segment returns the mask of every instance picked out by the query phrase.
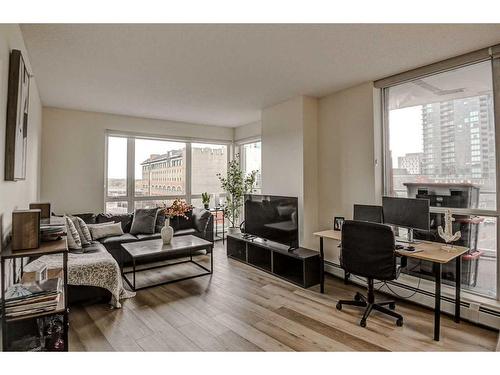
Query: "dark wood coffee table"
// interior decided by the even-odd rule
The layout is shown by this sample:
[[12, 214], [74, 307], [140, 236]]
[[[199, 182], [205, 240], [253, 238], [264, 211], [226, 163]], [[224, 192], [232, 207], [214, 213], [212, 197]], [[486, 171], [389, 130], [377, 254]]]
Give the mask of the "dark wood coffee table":
[[[192, 235], [173, 237], [170, 244], [164, 245], [161, 239], [133, 242], [120, 245], [124, 251], [132, 259], [132, 270], [124, 272], [122, 266], [122, 276], [127, 283], [134, 291], [203, 276], [210, 275], [213, 273], [213, 243]], [[207, 272], [175, 279], [140, 287], [136, 287], [136, 272], [138, 272], [177, 265], [184, 263], [192, 263]], [[159, 262], [158, 258], [163, 258], [168, 259], [175, 258], [188, 257], [190, 259], [167, 264], [157, 265], [149, 267], [137, 269], [136, 265], [137, 261], [143, 261], [147, 262], [148, 259], [155, 259], [151, 262]], [[210, 261], [210, 269], [193, 260], [193, 252], [204, 249], [209, 249]], [[131, 283], [126, 274], [133, 273], [133, 280]]]

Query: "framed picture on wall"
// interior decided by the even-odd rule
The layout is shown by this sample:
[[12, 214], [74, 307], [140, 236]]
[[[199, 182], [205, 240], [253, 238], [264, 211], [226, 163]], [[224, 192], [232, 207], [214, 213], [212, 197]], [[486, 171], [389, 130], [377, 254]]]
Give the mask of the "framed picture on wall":
[[5, 162], [5, 167], [4, 180], [11, 181], [24, 180], [26, 177], [26, 164], [28, 133], [27, 134], [29, 107], [29, 93], [30, 75], [26, 67], [21, 51], [17, 50], [12, 50], [9, 63], [8, 95], [7, 102], [6, 133]]

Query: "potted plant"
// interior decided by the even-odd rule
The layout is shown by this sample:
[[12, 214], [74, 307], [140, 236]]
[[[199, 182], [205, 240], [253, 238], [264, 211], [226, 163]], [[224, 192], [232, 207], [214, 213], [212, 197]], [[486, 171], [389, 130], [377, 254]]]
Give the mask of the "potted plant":
[[229, 162], [228, 168], [227, 177], [223, 177], [221, 174], [217, 174], [221, 184], [222, 189], [226, 192], [226, 202], [224, 208], [224, 215], [228, 220], [230, 224], [228, 229], [228, 233], [236, 233], [239, 229], [239, 219], [244, 202], [244, 195], [255, 191], [255, 185], [257, 170], [252, 171], [251, 173], [245, 176], [244, 172], [241, 169], [239, 161], [239, 155], [237, 154], [234, 159]]
[[204, 192], [203, 194], [202, 192], [202, 202], [204, 206], [204, 208], [208, 210], [209, 209], [210, 199], [210, 194], [209, 196], [208, 192]]
[[161, 230], [161, 237], [164, 244], [169, 244], [173, 236], [174, 231], [170, 224], [170, 219], [176, 217], [183, 217], [187, 219], [186, 213], [192, 210], [193, 207], [185, 202], [184, 200], [179, 199], [175, 199], [171, 206], [162, 208], [161, 213], [165, 215], [165, 221], [164, 226]]

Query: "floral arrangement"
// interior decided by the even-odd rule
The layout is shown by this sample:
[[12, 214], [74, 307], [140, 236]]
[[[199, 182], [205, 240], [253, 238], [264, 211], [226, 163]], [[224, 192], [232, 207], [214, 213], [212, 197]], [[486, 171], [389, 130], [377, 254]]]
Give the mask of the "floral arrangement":
[[164, 215], [170, 218], [177, 217], [179, 216], [187, 219], [186, 213], [192, 210], [193, 206], [188, 204], [183, 200], [179, 199], [175, 199], [172, 204], [172, 205], [168, 207], [164, 206], [161, 211]]

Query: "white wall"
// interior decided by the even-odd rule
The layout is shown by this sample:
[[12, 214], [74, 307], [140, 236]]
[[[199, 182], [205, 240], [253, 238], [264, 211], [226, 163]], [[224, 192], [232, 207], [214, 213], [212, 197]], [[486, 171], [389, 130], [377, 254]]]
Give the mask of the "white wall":
[[31, 78], [28, 126], [28, 136], [26, 180], [14, 182], [4, 181], [6, 116], [9, 62], [10, 51], [15, 48], [22, 51], [25, 62], [30, 72], [32, 72], [21, 32], [18, 25], [10, 24], [0, 25], [0, 171], [0, 212], [3, 216], [3, 230], [4, 236], [10, 232], [12, 211], [17, 208], [22, 209], [28, 208], [29, 203], [37, 201], [39, 192], [41, 136], [41, 124], [42, 120], [41, 103], [35, 78]]
[[261, 136], [262, 126], [261, 120], [244, 125], [240, 126], [234, 129], [234, 141], [236, 142], [259, 137]]
[[[334, 216], [342, 216], [348, 219], [352, 217], [353, 203], [374, 204], [381, 200], [381, 127], [378, 121], [374, 122], [375, 116], [379, 116], [380, 110], [379, 93], [370, 82], [332, 94], [319, 100], [318, 151], [318, 162], [319, 200], [321, 207], [318, 213], [318, 229], [332, 229]], [[334, 241], [325, 241], [325, 258], [338, 264], [338, 250]]]
[[43, 108], [42, 163], [41, 200], [51, 202], [55, 211], [59, 213], [94, 212], [103, 212], [104, 189], [105, 135], [106, 130], [111, 130], [159, 136], [178, 137], [185, 139], [205, 139], [227, 141], [232, 141], [234, 133], [234, 128], [200, 125], [168, 121], [147, 119], [99, 113], [51, 108]]
[[299, 203], [299, 237], [301, 246], [310, 247], [314, 246], [312, 234], [317, 226], [317, 150], [316, 146], [317, 116], [317, 100], [301, 96], [262, 110], [262, 193], [267, 194], [293, 196], [298, 197]]

